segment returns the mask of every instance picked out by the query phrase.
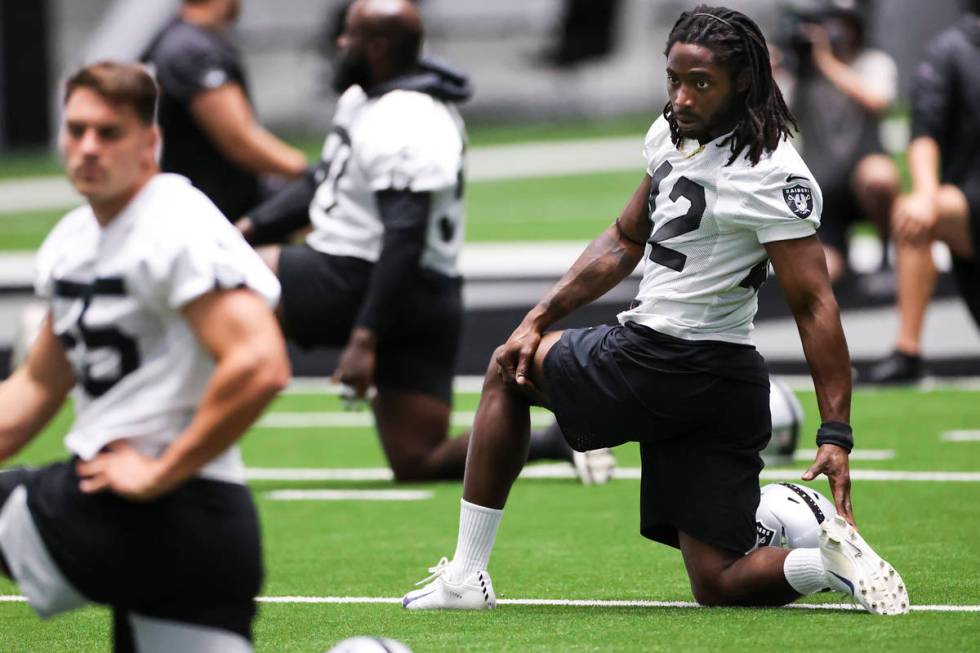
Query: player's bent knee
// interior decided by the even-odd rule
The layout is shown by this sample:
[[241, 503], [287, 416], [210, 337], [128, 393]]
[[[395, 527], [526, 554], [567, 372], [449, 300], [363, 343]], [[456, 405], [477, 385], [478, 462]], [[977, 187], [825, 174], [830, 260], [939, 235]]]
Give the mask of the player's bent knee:
[[974, 252], [969, 224], [969, 205], [963, 193], [956, 187], [947, 185], [941, 188], [937, 197], [938, 211], [938, 217], [934, 232], [936, 239], [945, 242], [956, 256], [967, 258], [973, 258]]
[[717, 581], [711, 579], [703, 578], [696, 580], [692, 578], [691, 583], [692, 594], [698, 604], [709, 607], [720, 607], [734, 604], [731, 599]]
[[495, 349], [489, 361], [484, 381], [484, 390], [490, 389], [497, 386], [503, 386], [503, 382], [501, 376], [501, 370], [500, 366], [497, 362], [498, 356], [502, 354], [505, 346], [501, 345]]
[[871, 155], [862, 161], [855, 174], [857, 186], [868, 192], [895, 195], [900, 191], [900, 174], [898, 169], [892, 161], [883, 155]]
[[438, 477], [435, 470], [431, 469], [423, 457], [415, 456], [407, 456], [403, 457], [391, 457], [389, 462], [395, 481], [401, 483], [423, 482], [437, 479]]

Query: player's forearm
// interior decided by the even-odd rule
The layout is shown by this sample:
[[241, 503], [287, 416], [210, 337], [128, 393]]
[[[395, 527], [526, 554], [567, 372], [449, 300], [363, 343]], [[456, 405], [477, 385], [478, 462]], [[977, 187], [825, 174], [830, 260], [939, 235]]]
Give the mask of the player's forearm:
[[643, 254], [643, 246], [627, 239], [620, 229], [618, 223], [614, 223], [594, 240], [579, 257], [570, 269], [525, 318], [525, 322], [531, 322], [541, 331], [581, 307], [597, 299], [617, 285], [635, 269]]
[[309, 207], [316, 193], [315, 169], [310, 169], [276, 193], [261, 204], [247, 212], [254, 228], [254, 235], [249, 239], [254, 242], [267, 242], [283, 236], [309, 224]]
[[277, 174], [289, 177], [295, 177], [305, 172], [307, 161], [302, 152], [284, 143], [258, 124], [252, 123], [225, 135], [220, 139], [218, 144], [224, 155], [239, 165], [256, 174]]
[[793, 307], [805, 355], [813, 380], [822, 421], [829, 421], [849, 423], [852, 384], [850, 359], [846, 341], [841, 324], [838, 305], [829, 288], [823, 292], [815, 294], [802, 306]]
[[284, 347], [281, 343], [270, 343], [262, 350], [252, 347], [242, 346], [226, 354], [217, 364], [194, 418], [183, 433], [166, 449], [160, 458], [160, 486], [172, 489], [192, 476], [208, 462], [231, 446], [254, 422], [269, 403], [289, 382], [290, 370]]
[[908, 164], [914, 192], [918, 194], [928, 194], [933, 195], [938, 191], [940, 184], [939, 170], [940, 166], [940, 152], [938, 144], [933, 138], [926, 136], [920, 136], [912, 141], [908, 148]]
[[57, 413], [65, 398], [65, 392], [56, 392], [37, 383], [31, 379], [25, 368], [21, 367], [0, 385], [0, 460], [8, 459], [19, 451], [36, 436]]

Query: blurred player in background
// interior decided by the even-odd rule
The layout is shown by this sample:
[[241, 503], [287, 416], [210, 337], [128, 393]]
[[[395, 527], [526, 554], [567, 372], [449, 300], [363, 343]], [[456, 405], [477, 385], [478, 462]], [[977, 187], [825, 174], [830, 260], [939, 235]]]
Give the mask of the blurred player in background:
[[[891, 210], [901, 188], [898, 167], [884, 152], [879, 136], [881, 118], [897, 95], [897, 68], [889, 54], [866, 47], [866, 28], [863, 14], [850, 3], [839, 2], [799, 22], [792, 42], [797, 63], [792, 108], [798, 118], [803, 141], [803, 157], [823, 192], [824, 208], [819, 236], [824, 246], [831, 283], [838, 281], [847, 271], [849, 230], [860, 220], [870, 220], [879, 231], [883, 245], [887, 245]], [[887, 247], [883, 247], [883, 262], [887, 261]]]
[[[374, 385], [378, 395], [371, 401], [381, 442], [396, 479], [403, 481], [463, 477], [468, 438], [449, 438], [453, 378], [462, 325], [462, 281], [456, 261], [464, 240], [464, 172], [466, 136], [457, 105], [470, 97], [470, 84], [463, 74], [419, 57], [424, 30], [418, 9], [408, 0], [357, 0], [348, 10], [345, 29], [338, 40], [335, 86], [340, 96], [333, 125], [317, 168], [251, 212], [237, 224], [248, 239], [261, 244], [312, 222], [314, 228], [304, 245], [260, 248], [259, 252], [284, 285], [279, 314], [286, 336], [302, 347], [343, 347], [334, 378], [363, 398]], [[539, 435], [532, 458], [551, 457], [569, 451], [556, 428]]]
[[157, 92], [152, 78], [137, 64], [100, 63], [84, 68], [67, 80], [62, 143], [69, 179], [89, 203], [63, 217], [38, 251], [37, 293], [48, 303], [48, 314], [27, 359], [0, 387], [0, 460], [8, 459], [35, 437], [60, 409], [73, 388], [75, 418], [65, 441], [71, 460], [41, 468], [0, 472], [0, 568], [14, 579], [32, 607], [44, 618], [94, 602], [112, 607], [115, 651], [251, 652], [251, 625], [263, 576], [259, 527], [236, 441], [290, 378], [285, 346], [271, 309], [280, 294], [276, 279], [209, 200], [182, 177], [160, 173], [155, 158], [160, 134], [153, 120]]
[[[647, 174], [619, 218], [592, 244], [495, 353], [488, 370], [470, 444], [455, 556], [432, 567], [430, 583], [403, 598], [406, 609], [489, 609], [496, 605], [487, 565], [508, 494], [525, 462], [530, 404], [552, 408], [570, 444], [579, 451], [639, 440], [642, 464], [641, 534], [681, 550], [695, 599], [705, 605], [781, 605], [829, 587], [855, 598], [870, 612], [889, 614], [908, 612], [908, 599], [899, 577], [858, 535], [852, 524], [849, 471], [851, 374], [847, 348], [817, 231], [821, 207], [819, 188], [787, 138], [795, 124], [773, 79], [765, 39], [755, 22], [737, 11], [703, 5], [682, 14], [667, 40], [667, 88], [670, 101], [646, 137]], [[770, 259], [798, 325], [823, 421], [817, 435], [818, 452], [803, 480], [827, 474], [838, 515], [824, 522], [820, 548], [787, 550], [755, 546], [761, 452], [770, 438], [769, 384], [765, 364], [749, 339], [758, 296]], [[547, 332], [551, 324], [602, 295], [630, 274], [642, 258], [645, 267], [637, 298], [617, 325]]]
[[211, 199], [228, 219], [234, 221], [263, 199], [262, 175], [298, 176], [305, 170], [306, 160], [303, 153], [279, 140], [256, 121], [250, 101], [246, 74], [240, 54], [225, 35], [240, 14], [241, 0], [183, 0], [179, 17], [157, 36], [143, 57], [153, 70], [161, 90], [158, 114], [163, 135], [162, 170], [184, 175]]
[[893, 226], [897, 250], [898, 308], [900, 322], [893, 353], [871, 369], [866, 380], [876, 383], [912, 382], [922, 377], [921, 340], [925, 314], [935, 288], [938, 273], [932, 257], [931, 243], [938, 240], [947, 244], [953, 257], [953, 271], [961, 293], [975, 321], [980, 327], [980, 259], [976, 254], [980, 241], [980, 2], [973, 2], [971, 11], [929, 44], [925, 59], [915, 71], [912, 98], [912, 140], [908, 149], [908, 164], [913, 184], [912, 193], [902, 197], [895, 208]]

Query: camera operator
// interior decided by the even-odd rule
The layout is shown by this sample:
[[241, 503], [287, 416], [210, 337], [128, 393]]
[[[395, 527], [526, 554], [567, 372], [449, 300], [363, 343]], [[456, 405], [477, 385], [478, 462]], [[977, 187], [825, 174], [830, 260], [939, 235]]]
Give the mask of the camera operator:
[[848, 231], [859, 220], [869, 220], [877, 227], [883, 244], [887, 243], [889, 219], [893, 204], [900, 190], [900, 176], [896, 164], [884, 153], [879, 137], [880, 119], [896, 96], [897, 88], [897, 68], [891, 57], [883, 52], [865, 47], [865, 22], [860, 10], [836, 6], [801, 17], [793, 43], [798, 62], [793, 107], [799, 121], [803, 142], [803, 157], [824, 193], [824, 217], [820, 232], [832, 282], [840, 280], [847, 271]]

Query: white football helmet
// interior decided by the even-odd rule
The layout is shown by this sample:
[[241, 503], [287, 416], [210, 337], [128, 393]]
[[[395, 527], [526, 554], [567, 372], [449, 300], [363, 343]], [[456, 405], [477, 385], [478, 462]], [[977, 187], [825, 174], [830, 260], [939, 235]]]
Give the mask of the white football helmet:
[[775, 377], [770, 377], [770, 407], [772, 426], [772, 433], [770, 442], [761, 454], [767, 466], [788, 465], [792, 463], [804, 418], [802, 406], [792, 391], [781, 381]]
[[327, 651], [327, 653], [411, 653], [411, 651], [406, 645], [399, 641], [381, 637], [358, 636], [343, 640]]
[[810, 488], [792, 483], [784, 482], [762, 486], [760, 503], [757, 509], [756, 519], [758, 546], [773, 546], [789, 548], [818, 548], [819, 525], [825, 520], [837, 514], [834, 505], [820, 493]]

